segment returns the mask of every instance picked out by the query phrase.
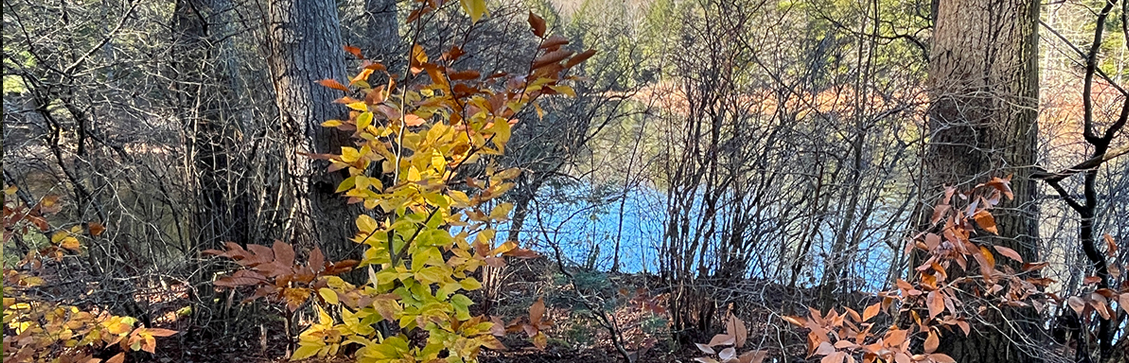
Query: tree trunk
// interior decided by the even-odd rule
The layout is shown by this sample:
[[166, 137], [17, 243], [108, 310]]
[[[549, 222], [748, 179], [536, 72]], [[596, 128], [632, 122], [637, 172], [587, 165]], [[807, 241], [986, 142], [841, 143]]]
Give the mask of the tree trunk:
[[235, 126], [225, 103], [232, 91], [228, 86], [229, 70], [225, 69], [227, 63], [220, 59], [219, 44], [225, 35], [217, 30], [222, 27], [221, 7], [231, 6], [222, 0], [178, 0], [174, 9], [174, 26], [177, 31], [174, 43], [179, 57], [173, 68], [176, 75], [173, 87], [181, 113], [188, 149], [193, 161], [190, 175], [194, 176], [195, 206], [192, 219], [194, 247], [201, 249], [221, 248], [223, 242], [247, 243], [246, 201], [237, 199], [247, 197], [238, 175], [231, 175], [237, 162], [231, 158], [236, 154]]
[[[1017, 250], [1028, 262], [1036, 260], [1037, 221], [1036, 186], [1030, 177], [1035, 160], [1037, 129], [1038, 72], [1037, 67], [1037, 36], [1038, 2], [1030, 0], [953, 0], [938, 2], [929, 70], [932, 106], [929, 112], [929, 144], [924, 164], [925, 178], [923, 202], [929, 205], [937, 200], [947, 185], [965, 190], [990, 178], [1011, 176], [1015, 199], [1001, 203], [994, 211], [1000, 235], [988, 242]], [[1021, 336], [1033, 337], [1038, 333], [1037, 318], [1031, 311], [1005, 310], [1004, 316], [983, 316], [993, 326], [978, 328], [969, 338], [959, 334], [946, 334], [941, 349], [960, 362], [1031, 362], [1039, 360], [1024, 353], [1038, 347], [1026, 346]], [[921, 220], [927, 221], [932, 208], [925, 206]]]
[[400, 58], [396, 56], [399, 40], [396, 0], [364, 0], [365, 22], [366, 27], [364, 37], [366, 44], [362, 44], [363, 49], [368, 57], [387, 63]]
[[340, 173], [326, 173], [327, 162], [313, 159], [302, 154], [340, 153], [340, 147], [348, 142], [348, 135], [319, 125], [326, 120], [346, 117], [344, 108], [332, 102], [344, 94], [316, 83], [323, 79], [345, 80], [344, 54], [335, 2], [331, 0], [271, 0], [269, 6], [269, 36], [270, 53], [269, 62], [276, 94], [276, 103], [279, 109], [281, 126], [286, 142], [285, 155], [289, 180], [286, 192], [292, 203], [286, 233], [292, 241], [308, 249], [320, 244], [329, 258], [357, 257], [360, 250], [348, 239], [353, 233], [352, 221], [354, 214], [344, 198], [334, 192], [343, 178]]

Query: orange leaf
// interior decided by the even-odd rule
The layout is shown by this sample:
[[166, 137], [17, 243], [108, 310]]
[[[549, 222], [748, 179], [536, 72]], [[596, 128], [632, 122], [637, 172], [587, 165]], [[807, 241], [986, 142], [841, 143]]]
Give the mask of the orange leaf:
[[425, 123], [425, 119], [413, 114], [409, 113], [404, 116], [404, 121], [406, 126], [412, 127], [419, 126]]
[[350, 89], [349, 89], [337, 81], [332, 79], [324, 79], [317, 82], [320, 83], [319, 84], [326, 87], [339, 90], [346, 92], [350, 92]]
[[88, 228], [91, 235], [94, 236], [98, 236], [102, 234], [106, 229], [102, 224], [95, 222], [91, 222], [93, 223], [90, 223]]
[[875, 316], [880, 312], [880, 307], [881, 303], [876, 303], [869, 306], [864, 310], [862, 317], [862, 321], [868, 321]]
[[344, 46], [345, 51], [353, 55], [359, 59], [363, 59], [365, 57], [363, 57], [360, 49], [356, 47], [348, 45]]
[[993, 234], [998, 234], [998, 230], [995, 223], [994, 218], [987, 210], [981, 210], [975, 213], [973, 217], [977, 225], [981, 228]]
[[782, 319], [789, 323], [799, 327], [803, 327], [807, 325], [800, 319], [801, 318], [790, 316], [782, 316]]

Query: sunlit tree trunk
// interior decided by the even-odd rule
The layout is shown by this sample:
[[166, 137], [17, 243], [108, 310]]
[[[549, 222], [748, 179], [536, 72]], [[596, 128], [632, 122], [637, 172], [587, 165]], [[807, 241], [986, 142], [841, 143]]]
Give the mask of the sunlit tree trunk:
[[[953, 0], [938, 2], [929, 71], [932, 104], [929, 114], [929, 143], [924, 163], [925, 179], [922, 214], [930, 214], [932, 205], [948, 185], [965, 190], [992, 177], [1011, 177], [1014, 200], [1002, 202], [994, 211], [1000, 235], [987, 241], [1015, 249], [1027, 260], [1036, 260], [1037, 221], [1036, 186], [1030, 178], [1036, 150], [1038, 81], [1037, 36], [1038, 2], [1031, 0]], [[1028, 339], [1038, 334], [1037, 317], [1032, 311], [1007, 309], [1002, 315], [989, 312], [984, 317], [990, 326], [978, 328], [967, 338], [960, 334], [946, 333], [940, 349], [960, 362], [1030, 362], [1039, 360], [1025, 352], [1044, 348], [1032, 345]]]
[[270, 49], [269, 63], [276, 93], [276, 103], [279, 109], [281, 126], [286, 142], [285, 154], [289, 179], [287, 192], [292, 204], [287, 225], [288, 234], [293, 241], [310, 248], [319, 244], [330, 258], [342, 258], [351, 254], [357, 247], [347, 239], [352, 235], [352, 214], [343, 197], [334, 193], [342, 178], [339, 173], [326, 173], [327, 163], [301, 155], [308, 153], [340, 153], [340, 146], [349, 141], [346, 135], [319, 125], [326, 120], [346, 117], [343, 107], [332, 102], [344, 94], [320, 85], [316, 81], [327, 79], [343, 80], [345, 76], [344, 54], [335, 2], [331, 0], [271, 0], [269, 6], [268, 34]]

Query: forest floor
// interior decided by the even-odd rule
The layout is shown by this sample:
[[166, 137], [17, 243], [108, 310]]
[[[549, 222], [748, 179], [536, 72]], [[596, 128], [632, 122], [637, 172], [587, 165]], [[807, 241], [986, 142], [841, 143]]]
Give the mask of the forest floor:
[[[595, 314], [602, 314], [615, 322], [620, 342], [636, 363], [689, 362], [702, 355], [692, 343], [706, 343], [717, 331], [685, 331], [680, 334], [672, 334], [670, 313], [663, 308], [673, 289], [657, 277], [638, 274], [618, 274], [570, 269], [572, 277], [560, 273], [555, 264], [543, 258], [532, 260], [518, 260], [502, 271], [489, 299], [482, 293], [472, 299], [489, 302], [473, 306], [481, 313], [499, 316], [507, 320], [526, 315], [529, 307], [539, 298], [545, 299], [548, 317], [555, 323], [547, 332], [549, 345], [544, 349], [536, 349], [521, 332], [500, 338], [509, 350], [483, 352], [480, 358], [485, 363], [568, 362], [605, 363], [624, 361], [613, 344], [609, 330], [595, 319]], [[236, 304], [233, 309], [239, 309], [240, 323], [210, 328], [211, 333], [180, 334], [159, 341], [156, 356], [141, 352], [135, 361], [200, 363], [229, 362], [253, 363], [288, 362], [285, 323], [263, 308], [264, 303]], [[702, 307], [713, 311], [718, 320], [729, 310], [745, 321], [750, 331], [747, 348], [767, 349], [775, 357], [802, 357], [806, 354], [805, 338], [780, 320], [780, 315], [799, 315], [818, 300], [818, 289], [797, 289], [758, 280], [747, 280], [727, 286], [707, 286], [707, 296], [720, 296], [724, 299]], [[176, 321], [176, 316], [168, 313], [179, 308], [172, 303], [155, 312], [155, 326], [185, 331], [192, 323]], [[838, 303], [860, 308], [873, 301], [873, 295], [850, 294], [836, 297]], [[342, 363], [352, 361], [345, 358], [311, 359], [306, 362]]]

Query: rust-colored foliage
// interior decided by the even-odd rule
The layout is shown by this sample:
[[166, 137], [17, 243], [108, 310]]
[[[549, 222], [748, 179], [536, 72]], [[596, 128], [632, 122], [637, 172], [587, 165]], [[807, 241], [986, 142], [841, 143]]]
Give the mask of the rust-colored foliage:
[[[841, 313], [834, 309], [825, 314], [811, 308], [809, 317], [784, 317], [785, 321], [807, 330], [809, 353], [814, 356], [822, 356], [821, 363], [861, 362], [924, 362], [951, 363], [956, 361], [950, 356], [936, 352], [943, 334], [970, 334], [971, 328], [967, 310], [984, 312], [983, 303], [1004, 307], [1032, 306], [1041, 312], [1051, 301], [1062, 303], [1054, 294], [1042, 292], [1053, 280], [1038, 276], [1037, 271], [1047, 266], [1046, 262], [1027, 262], [1013, 249], [999, 245], [988, 245], [976, 237], [998, 233], [991, 211], [1003, 198], [1013, 198], [1008, 179], [994, 178], [965, 192], [950, 188], [935, 206], [931, 220], [932, 228], [915, 236], [908, 244], [906, 254], [917, 250], [927, 256], [922, 263], [914, 268], [914, 278], [909, 281], [898, 279], [895, 290], [879, 293], [882, 301], [869, 306], [861, 314], [849, 308], [843, 308]], [[1121, 294], [1106, 288], [1091, 293], [1066, 299], [1067, 304], [1079, 314], [1095, 312], [1104, 320], [1115, 314], [1108, 302], [1119, 299], [1121, 308], [1127, 309], [1129, 292], [1123, 287]], [[906, 326], [876, 327], [873, 318], [896, 307], [898, 317], [909, 317]], [[969, 310], [969, 302], [961, 299], [976, 299], [979, 306]], [[1014, 264], [1001, 263], [996, 256], [1012, 260]], [[955, 278], [948, 274], [954, 270], [962, 272]], [[913, 339], [920, 339], [924, 344], [912, 345]]]
[[312, 251], [306, 264], [301, 264], [295, 261], [295, 252], [290, 244], [276, 240], [272, 247], [252, 244], [246, 249], [228, 241], [226, 251], [206, 250], [202, 253], [230, 258], [244, 268], [237, 271], [230, 276], [223, 277], [214, 282], [215, 286], [231, 288], [246, 286], [256, 287], [255, 292], [243, 301], [252, 301], [264, 296], [270, 301], [284, 303], [292, 313], [305, 303], [315, 290], [326, 287], [327, 280], [323, 277], [335, 276], [348, 271], [357, 265], [358, 261], [348, 260], [334, 263], [326, 261], [320, 249], [316, 248]]
[[50, 245], [30, 251], [14, 268], [3, 268], [3, 294], [4, 324], [3, 353], [4, 361], [25, 362], [72, 362], [95, 363], [104, 361], [93, 357], [94, 353], [105, 351], [116, 345], [121, 351], [104, 362], [119, 363], [125, 360], [125, 351], [140, 350], [152, 353], [156, 350], [156, 338], [170, 336], [178, 332], [166, 329], [139, 327], [135, 318], [112, 315], [105, 311], [86, 311], [59, 302], [50, 297], [37, 293], [37, 288], [49, 282], [38, 274], [43, 270], [44, 258], [61, 262], [64, 257], [81, 253], [84, 234], [99, 236], [106, 228], [96, 223], [53, 231], [46, 217], [61, 211], [61, 203], [57, 196], [48, 196], [29, 206], [15, 198], [15, 186], [4, 189], [5, 196], [4, 215], [4, 242], [35, 233], [50, 237]]

